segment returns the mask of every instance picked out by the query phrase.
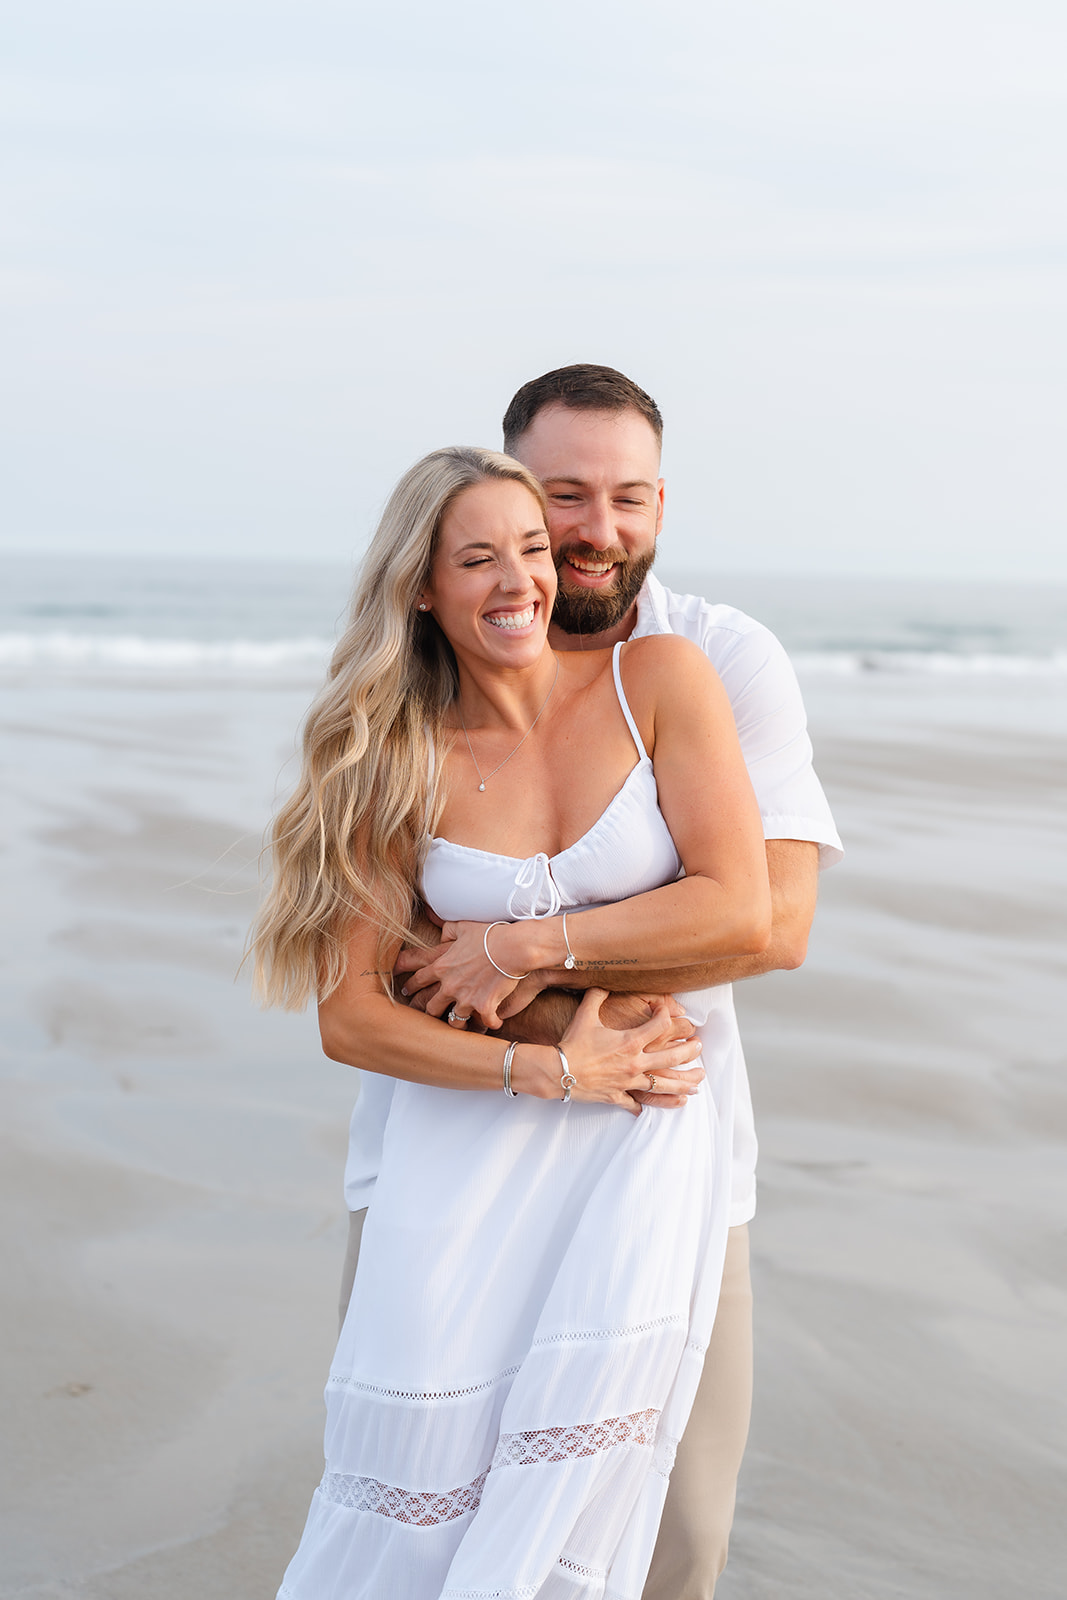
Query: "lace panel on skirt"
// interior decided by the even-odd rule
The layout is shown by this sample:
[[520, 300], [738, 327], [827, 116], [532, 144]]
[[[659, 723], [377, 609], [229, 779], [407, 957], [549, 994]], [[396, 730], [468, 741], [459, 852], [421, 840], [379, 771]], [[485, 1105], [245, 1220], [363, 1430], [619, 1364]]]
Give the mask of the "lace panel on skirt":
[[[493, 1459], [492, 1468], [560, 1463], [597, 1454], [623, 1445], [652, 1446], [660, 1411], [651, 1409], [595, 1422], [501, 1435]], [[326, 1472], [318, 1491], [329, 1502], [354, 1510], [371, 1512], [410, 1525], [425, 1527], [448, 1522], [477, 1510], [488, 1475], [488, 1469], [471, 1482], [448, 1491], [414, 1491], [366, 1477]]]
[[487, 1470], [470, 1483], [446, 1492], [409, 1490], [371, 1478], [327, 1472], [318, 1488], [321, 1495], [332, 1503], [355, 1510], [372, 1512], [406, 1524], [425, 1527], [451, 1521], [477, 1509], [488, 1474]]

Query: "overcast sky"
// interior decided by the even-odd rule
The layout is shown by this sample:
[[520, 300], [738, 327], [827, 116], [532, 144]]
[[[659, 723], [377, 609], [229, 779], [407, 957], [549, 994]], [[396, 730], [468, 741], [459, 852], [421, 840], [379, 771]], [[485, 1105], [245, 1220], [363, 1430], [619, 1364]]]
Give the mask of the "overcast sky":
[[365, 4], [327, 0], [25, 0], [4, 6], [0, 107], [6, 153], [1, 181], [3, 548], [342, 558], [361, 547], [392, 481], [421, 452], [447, 442], [499, 443], [499, 418], [515, 386], [543, 370], [578, 359], [617, 364], [651, 391], [666, 413], [671, 564], [718, 570], [1067, 579], [1064, 479], [1067, 333], [1067, 10], [1060, 0], [582, 0]]

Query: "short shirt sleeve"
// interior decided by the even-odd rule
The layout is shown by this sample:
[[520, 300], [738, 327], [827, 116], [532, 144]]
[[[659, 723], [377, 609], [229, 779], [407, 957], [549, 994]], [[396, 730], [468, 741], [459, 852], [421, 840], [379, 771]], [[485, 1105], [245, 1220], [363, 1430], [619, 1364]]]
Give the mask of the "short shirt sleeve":
[[762, 625], [747, 619], [744, 629], [713, 623], [699, 642], [717, 670], [730, 699], [741, 746], [763, 819], [765, 838], [808, 840], [819, 844], [821, 868], [834, 864], [844, 852], [826, 798], [813, 767], [813, 753], [799, 684], [787, 654], [775, 635]]
[[819, 845], [819, 867], [832, 866], [844, 853], [827, 800], [812, 765], [812, 749], [802, 697], [793, 667], [781, 643], [769, 629], [732, 606], [669, 591], [650, 573], [638, 598], [638, 618], [633, 637], [670, 632], [689, 638], [702, 648], [719, 675], [730, 699], [742, 750], [762, 816], [765, 838], [808, 840]]

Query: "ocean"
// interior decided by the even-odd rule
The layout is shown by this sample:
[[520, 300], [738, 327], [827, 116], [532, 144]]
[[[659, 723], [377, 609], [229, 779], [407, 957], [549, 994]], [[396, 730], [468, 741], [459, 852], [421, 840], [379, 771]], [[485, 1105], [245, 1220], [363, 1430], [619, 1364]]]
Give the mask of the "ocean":
[[[352, 582], [352, 569], [342, 565], [59, 556], [0, 557], [0, 670], [189, 674], [320, 671], [342, 618]], [[1031, 678], [1067, 676], [1067, 586], [767, 577], [678, 571], [663, 565], [659, 573], [667, 586], [735, 604], [777, 632], [802, 673], [816, 675], [904, 674]]]

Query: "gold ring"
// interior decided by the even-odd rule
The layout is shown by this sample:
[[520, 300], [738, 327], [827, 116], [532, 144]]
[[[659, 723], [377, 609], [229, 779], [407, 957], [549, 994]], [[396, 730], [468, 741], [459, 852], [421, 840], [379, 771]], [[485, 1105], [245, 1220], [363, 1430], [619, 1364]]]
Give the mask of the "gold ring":
[[645, 1075], [648, 1079], [650, 1091], [652, 1092], [656, 1092], [656, 1077], [651, 1073], [646, 1071]]

